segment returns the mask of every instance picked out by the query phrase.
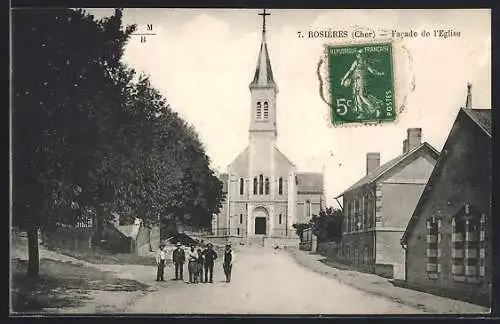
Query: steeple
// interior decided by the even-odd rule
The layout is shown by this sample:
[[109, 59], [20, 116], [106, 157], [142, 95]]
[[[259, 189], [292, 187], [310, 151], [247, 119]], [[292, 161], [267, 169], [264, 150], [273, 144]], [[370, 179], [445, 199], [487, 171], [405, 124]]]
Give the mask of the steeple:
[[273, 76], [266, 40], [266, 17], [271, 14], [265, 11], [267, 10], [263, 8], [263, 12], [258, 14], [263, 17], [262, 32], [262, 36], [260, 49], [257, 63], [257, 67], [252, 81], [250, 84], [250, 89], [257, 88], [268, 88], [270, 87], [277, 88]]
[[266, 16], [271, 15], [264, 9], [262, 13], [258, 13], [263, 17], [262, 32], [262, 37], [256, 71], [253, 79], [249, 86], [251, 95], [251, 120], [249, 132], [251, 141], [257, 142], [261, 142], [260, 146], [263, 147], [262, 141], [274, 141], [277, 135], [276, 114], [276, 99], [278, 90], [274, 80], [269, 57], [266, 41]]
[[472, 84], [469, 82], [467, 84], [467, 94], [465, 108], [472, 108], [472, 99], [471, 88]]

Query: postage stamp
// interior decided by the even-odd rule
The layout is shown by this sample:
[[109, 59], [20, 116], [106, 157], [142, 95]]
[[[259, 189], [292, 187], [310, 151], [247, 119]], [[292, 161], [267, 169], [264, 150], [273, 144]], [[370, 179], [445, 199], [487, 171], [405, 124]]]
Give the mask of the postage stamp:
[[391, 42], [379, 43], [343, 45], [328, 45], [328, 78], [331, 101], [331, 121], [333, 125], [348, 123], [383, 122], [394, 121], [396, 117], [395, 106], [393, 65], [392, 58], [392, 46]]

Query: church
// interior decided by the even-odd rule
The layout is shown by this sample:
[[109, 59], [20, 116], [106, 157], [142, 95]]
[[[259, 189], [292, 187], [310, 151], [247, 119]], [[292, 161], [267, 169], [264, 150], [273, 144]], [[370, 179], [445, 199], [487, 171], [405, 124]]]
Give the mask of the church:
[[262, 38], [254, 77], [249, 86], [250, 94], [250, 111], [249, 141], [247, 145], [228, 167], [227, 172], [220, 175], [226, 197], [219, 214], [214, 216], [212, 226], [214, 235], [237, 237], [246, 239], [257, 238], [297, 238], [292, 224], [307, 222], [314, 214], [318, 215], [324, 204], [323, 173], [297, 172], [296, 167], [277, 147], [277, 100], [278, 88], [273, 75], [266, 40], [266, 16], [270, 14], [265, 11], [258, 14], [263, 17]]

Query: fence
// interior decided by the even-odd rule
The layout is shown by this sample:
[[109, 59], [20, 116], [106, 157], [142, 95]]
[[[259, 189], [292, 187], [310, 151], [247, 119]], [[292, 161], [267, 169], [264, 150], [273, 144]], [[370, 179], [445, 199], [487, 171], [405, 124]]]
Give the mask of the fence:
[[[248, 232], [246, 227], [242, 228], [235, 227], [237, 228], [231, 227], [233, 228], [218, 228], [213, 230], [212, 233], [213, 236], [225, 236], [244, 237], [248, 236]], [[270, 232], [266, 234], [266, 236], [276, 238], [296, 238], [297, 236], [294, 229], [273, 228]]]

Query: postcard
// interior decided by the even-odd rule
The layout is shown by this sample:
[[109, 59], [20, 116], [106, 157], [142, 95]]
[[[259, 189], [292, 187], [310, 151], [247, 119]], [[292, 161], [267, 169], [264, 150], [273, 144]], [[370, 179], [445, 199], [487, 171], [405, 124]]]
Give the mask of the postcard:
[[11, 224], [10, 285], [11, 315], [92, 314], [229, 315], [356, 315], [489, 314], [491, 299], [492, 248], [491, 205], [491, 9], [346, 9], [118, 8], [42, 9], [12, 8], [11, 51]]

